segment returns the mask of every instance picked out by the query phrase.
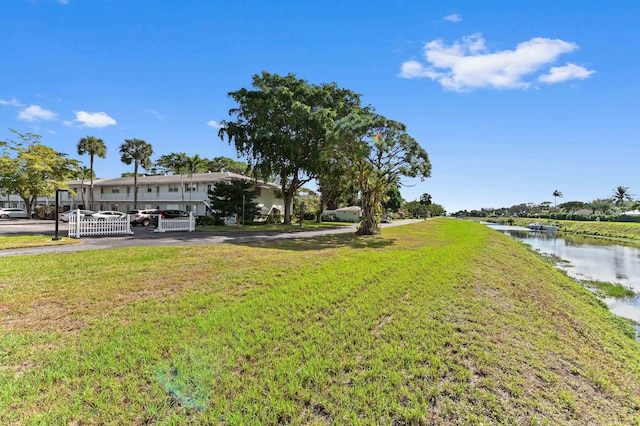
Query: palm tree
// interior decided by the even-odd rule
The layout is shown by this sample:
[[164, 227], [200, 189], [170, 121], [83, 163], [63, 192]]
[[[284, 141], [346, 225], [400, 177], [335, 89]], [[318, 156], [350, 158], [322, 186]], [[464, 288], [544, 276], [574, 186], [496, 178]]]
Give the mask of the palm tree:
[[432, 204], [432, 197], [430, 194], [426, 193], [424, 193], [420, 198], [419, 203], [428, 206], [431, 204]]
[[137, 139], [133, 139], [126, 139], [125, 142], [120, 147], [119, 151], [121, 155], [121, 161], [127, 165], [134, 164], [134, 209], [137, 209], [137, 199], [138, 189], [137, 184], [138, 170], [139, 166], [147, 170], [152, 164], [150, 158], [153, 153], [153, 150], [151, 145], [143, 140]]
[[631, 201], [632, 199], [633, 194], [630, 193], [630, 191], [629, 187], [619, 186], [614, 190], [613, 199], [617, 207], [624, 203], [625, 199]]
[[94, 165], [94, 157], [97, 156], [104, 159], [106, 156], [107, 149], [103, 140], [92, 136], [88, 136], [84, 138], [81, 138], [77, 144], [77, 151], [79, 155], [89, 154], [90, 158], [90, 175], [91, 179], [90, 188], [90, 209], [93, 210], [94, 197], [93, 199], [94, 191], [93, 192]]
[[88, 209], [85, 203], [84, 192], [85, 194], [84, 187], [84, 180], [91, 177], [92, 178], [93, 176], [90, 168], [84, 166], [80, 166], [76, 171], [76, 178], [81, 180], [81, 196], [82, 204], [84, 209]]
[[193, 179], [193, 174], [198, 173], [205, 172], [208, 167], [208, 160], [200, 157], [198, 153], [193, 156], [186, 158], [186, 170], [189, 175], [190, 180], [189, 195], [189, 202], [191, 205], [191, 196], [193, 189], [192, 181]]
[[561, 192], [558, 190], [554, 190], [552, 194], [552, 195], [554, 198], [554, 208], [557, 208], [557, 197], [558, 197], [562, 198], [563, 196], [562, 192]]
[[156, 164], [166, 171], [169, 171], [175, 175], [180, 174], [181, 180], [181, 195], [183, 207], [185, 202], [184, 199], [184, 186], [183, 177], [184, 173], [188, 171], [188, 160], [189, 158], [186, 153], [182, 152], [174, 153], [162, 155], [159, 159]]

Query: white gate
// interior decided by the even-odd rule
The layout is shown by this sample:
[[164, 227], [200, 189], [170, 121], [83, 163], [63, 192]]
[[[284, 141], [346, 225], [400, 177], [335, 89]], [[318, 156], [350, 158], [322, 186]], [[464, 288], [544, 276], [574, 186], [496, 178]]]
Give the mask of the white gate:
[[84, 236], [125, 235], [132, 235], [133, 233], [130, 223], [130, 215], [127, 215], [122, 218], [104, 220], [88, 219], [81, 217], [79, 209], [75, 214], [70, 217], [69, 224], [69, 237], [74, 238], [80, 238]]
[[163, 218], [161, 214], [158, 218], [158, 223], [157, 228], [153, 231], [161, 233], [176, 231], [187, 231], [191, 232], [195, 231], [195, 218], [191, 211], [188, 218], [171, 218], [169, 219]]

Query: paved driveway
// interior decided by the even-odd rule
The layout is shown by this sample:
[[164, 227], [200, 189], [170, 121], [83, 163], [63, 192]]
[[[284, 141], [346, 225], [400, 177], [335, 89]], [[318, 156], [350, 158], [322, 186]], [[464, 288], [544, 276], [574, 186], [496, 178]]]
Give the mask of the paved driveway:
[[[324, 229], [282, 232], [274, 231], [263, 232], [255, 231], [205, 232], [207, 231], [154, 233], [152, 227], [132, 227], [134, 235], [94, 237], [83, 237], [78, 244], [59, 245], [18, 249], [0, 250], [0, 256], [10, 256], [30, 254], [73, 252], [77, 251], [129, 247], [175, 245], [203, 245], [227, 243], [244, 243], [282, 239], [303, 238], [309, 238], [332, 234], [351, 233], [355, 232], [356, 225]], [[0, 221], [0, 238], [4, 235], [39, 235], [54, 236], [55, 221], [27, 220], [12, 220], [10, 221]], [[399, 220], [386, 224], [382, 224], [383, 228], [419, 222], [422, 220]], [[67, 237], [68, 224], [59, 222], [59, 236]]]

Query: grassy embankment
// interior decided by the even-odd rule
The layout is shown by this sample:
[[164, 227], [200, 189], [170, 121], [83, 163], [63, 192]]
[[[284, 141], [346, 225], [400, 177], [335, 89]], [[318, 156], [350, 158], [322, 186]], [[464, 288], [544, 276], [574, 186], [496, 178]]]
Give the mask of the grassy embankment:
[[591, 293], [510, 238], [468, 221], [435, 220], [384, 230], [383, 238], [360, 238], [350, 235], [239, 246], [161, 247], [114, 250], [0, 259], [0, 424], [137, 424], [152, 423], [191, 424], [212, 423], [235, 424], [394, 424], [640, 424], [640, 345], [627, 335], [629, 326], [609, 313]]
[[241, 226], [227, 226], [223, 225], [213, 226], [208, 226], [198, 225], [195, 231], [235, 232], [250, 231], [272, 232], [293, 232], [303, 230], [323, 229], [330, 228], [348, 226], [354, 225], [354, 223], [342, 222], [323, 222], [319, 223], [309, 220], [310, 221], [305, 220], [301, 226], [299, 222], [288, 225], [284, 225], [279, 223], [275, 224], [255, 223], [246, 224]]
[[[558, 225], [558, 232], [589, 236], [602, 237], [614, 239], [618, 239], [636, 242], [640, 242], [640, 223], [622, 222], [575, 221], [543, 219], [542, 223], [554, 223]], [[530, 223], [539, 221], [538, 219], [528, 218], [489, 218], [477, 220], [488, 220], [493, 222], [506, 224], [511, 223], [520, 226], [525, 226]]]
[[51, 236], [2, 236], [0, 239], [0, 250], [33, 247], [38, 247], [55, 245], [72, 244], [77, 243], [80, 241], [68, 238], [63, 238], [57, 241], [53, 241]]

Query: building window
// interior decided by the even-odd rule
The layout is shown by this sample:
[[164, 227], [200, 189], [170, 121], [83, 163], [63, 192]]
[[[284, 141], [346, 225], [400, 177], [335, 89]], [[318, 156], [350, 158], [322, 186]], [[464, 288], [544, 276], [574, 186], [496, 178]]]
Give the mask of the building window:
[[185, 192], [197, 192], [197, 185], [186, 185], [185, 183]]
[[120, 193], [120, 188], [118, 187], [113, 187], [111, 191], [111, 193], [117, 194]]
[[254, 192], [256, 197], [260, 197], [262, 192], [262, 188], [258, 186], [256, 186], [254, 190]]
[[212, 190], [212, 186], [213, 185], [209, 184], [207, 186], [207, 192], [211, 191]]
[[126, 187], [126, 193], [129, 194], [130, 194], [131, 190], [131, 189], [130, 187]]
[[104, 188], [100, 188], [100, 193], [103, 194], [104, 194]]
[[148, 193], [152, 193], [152, 187], [150, 186], [148, 186], [147, 191]]
[[169, 185], [168, 192], [179, 192], [179, 186], [177, 185]]

